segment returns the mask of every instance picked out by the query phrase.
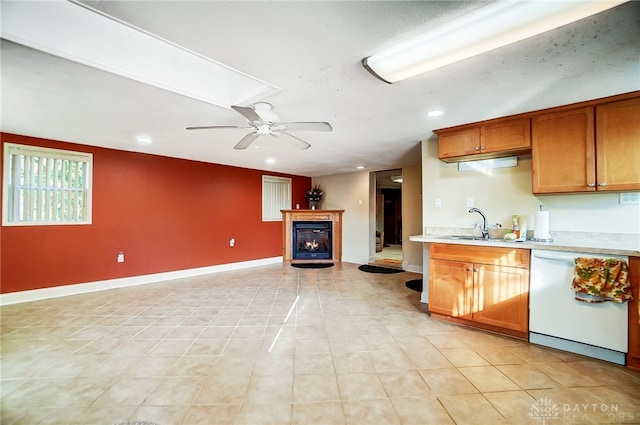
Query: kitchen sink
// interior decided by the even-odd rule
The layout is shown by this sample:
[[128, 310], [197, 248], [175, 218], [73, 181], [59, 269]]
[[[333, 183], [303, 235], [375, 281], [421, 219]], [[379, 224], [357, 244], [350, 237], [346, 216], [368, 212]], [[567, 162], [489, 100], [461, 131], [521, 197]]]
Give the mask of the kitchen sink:
[[441, 237], [441, 239], [456, 240], [480, 241], [485, 241], [489, 242], [498, 241], [504, 240], [500, 238], [490, 238], [486, 239], [480, 236], [460, 235], [449, 235]]

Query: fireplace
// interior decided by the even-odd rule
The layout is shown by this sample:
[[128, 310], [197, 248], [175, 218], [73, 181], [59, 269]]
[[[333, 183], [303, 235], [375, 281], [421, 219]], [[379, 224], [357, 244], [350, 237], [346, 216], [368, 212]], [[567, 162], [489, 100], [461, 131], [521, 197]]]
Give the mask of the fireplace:
[[298, 260], [325, 260], [332, 259], [332, 221], [293, 221], [292, 235], [293, 259]]
[[[282, 249], [284, 262], [307, 263], [323, 263], [341, 262], [342, 252], [342, 215], [345, 210], [319, 210], [295, 209], [293, 210], [281, 210], [283, 219], [282, 234]], [[298, 237], [305, 239], [305, 249], [298, 249]], [[301, 233], [299, 233], [294, 226], [300, 226]], [[327, 236], [319, 237], [319, 233], [325, 233]], [[306, 249], [308, 241], [310, 249]], [[320, 232], [313, 232], [314, 228]]]

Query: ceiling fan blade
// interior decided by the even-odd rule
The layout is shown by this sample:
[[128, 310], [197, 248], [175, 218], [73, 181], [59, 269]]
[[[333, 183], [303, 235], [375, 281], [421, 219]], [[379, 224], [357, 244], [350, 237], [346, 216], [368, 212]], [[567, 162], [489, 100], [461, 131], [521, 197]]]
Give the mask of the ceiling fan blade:
[[234, 149], [239, 150], [246, 149], [253, 141], [259, 137], [259, 135], [257, 132], [253, 132], [248, 134], [241, 139], [234, 147]]
[[327, 122], [283, 122], [279, 124], [281, 124], [285, 126], [287, 130], [296, 131], [323, 131], [332, 132], [332, 126]]
[[193, 126], [191, 127], [187, 127], [186, 130], [191, 130], [210, 129], [223, 129], [234, 128], [238, 129], [248, 128], [244, 126]]
[[259, 122], [263, 122], [262, 118], [251, 108], [247, 107], [237, 106], [232, 105], [231, 108], [235, 110], [237, 112], [243, 115], [248, 121], [252, 123], [257, 121]]
[[307, 149], [311, 146], [310, 144], [299, 138], [288, 133], [283, 131], [279, 133], [276, 137], [279, 139], [289, 143], [293, 145], [302, 150]]

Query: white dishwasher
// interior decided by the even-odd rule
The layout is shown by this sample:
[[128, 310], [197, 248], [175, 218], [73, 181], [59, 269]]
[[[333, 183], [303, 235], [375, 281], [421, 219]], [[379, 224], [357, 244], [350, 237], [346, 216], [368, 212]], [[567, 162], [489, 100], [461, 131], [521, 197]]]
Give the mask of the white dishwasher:
[[605, 302], [601, 303], [589, 303], [575, 300], [575, 293], [571, 286], [574, 270], [574, 258], [581, 257], [616, 258], [628, 261], [628, 257], [620, 256], [611, 256], [588, 253], [542, 250], [533, 249], [531, 253], [529, 331], [530, 342], [625, 365], [625, 354], [628, 350], [628, 303]]

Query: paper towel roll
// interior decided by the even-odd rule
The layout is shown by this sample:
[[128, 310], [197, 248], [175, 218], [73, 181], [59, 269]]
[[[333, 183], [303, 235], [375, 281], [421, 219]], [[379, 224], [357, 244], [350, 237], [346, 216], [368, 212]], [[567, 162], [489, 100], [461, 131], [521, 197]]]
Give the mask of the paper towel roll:
[[535, 211], [535, 218], [534, 239], [551, 239], [551, 236], [549, 232], [549, 211]]

